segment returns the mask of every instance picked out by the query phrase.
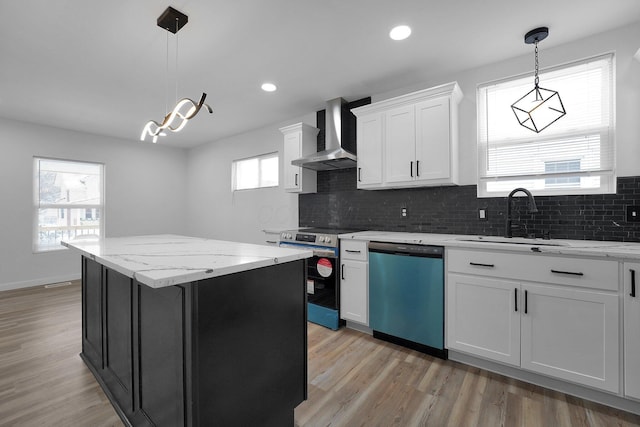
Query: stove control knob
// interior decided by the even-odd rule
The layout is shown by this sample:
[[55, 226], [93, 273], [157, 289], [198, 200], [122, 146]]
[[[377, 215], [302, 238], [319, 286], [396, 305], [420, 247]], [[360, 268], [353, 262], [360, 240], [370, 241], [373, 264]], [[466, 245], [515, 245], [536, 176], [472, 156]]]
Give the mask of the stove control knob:
[[287, 236], [288, 239], [292, 239], [292, 234], [290, 233], [288, 233]]
[[323, 242], [325, 241], [325, 237], [324, 236], [320, 236], [319, 238], [319, 242]]
[[328, 235], [325, 240], [326, 243], [331, 243], [331, 239]]

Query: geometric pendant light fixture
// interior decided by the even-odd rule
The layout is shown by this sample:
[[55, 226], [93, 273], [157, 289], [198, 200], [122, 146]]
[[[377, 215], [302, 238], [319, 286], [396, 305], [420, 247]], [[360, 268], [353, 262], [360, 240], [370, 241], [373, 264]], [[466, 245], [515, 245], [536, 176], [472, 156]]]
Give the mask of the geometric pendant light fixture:
[[[152, 136], [152, 143], [156, 143], [159, 135], [164, 131], [178, 132], [183, 129], [189, 120], [196, 116], [203, 106], [209, 113], [213, 113], [212, 109], [205, 101], [207, 94], [203, 93], [198, 104], [188, 98], [184, 98], [178, 101], [173, 109], [167, 113], [161, 123], [151, 120], [146, 123], [143, 129], [140, 140], [144, 141], [147, 136]], [[157, 25], [167, 31], [177, 35], [177, 33], [188, 21], [188, 16], [169, 6], [157, 19]], [[177, 69], [177, 41], [176, 43], [176, 71]], [[177, 94], [177, 85], [178, 77], [176, 74], [176, 96]], [[168, 49], [167, 51], [167, 65], [168, 63]]]
[[538, 69], [539, 71], [538, 58], [538, 42], [548, 37], [549, 31], [547, 27], [541, 27], [532, 30], [527, 33], [524, 38], [525, 44], [535, 44], [535, 57], [534, 88], [529, 92], [515, 102], [511, 107], [519, 122], [523, 126], [537, 133], [540, 132], [565, 115], [566, 111], [560, 97], [559, 93], [553, 90], [541, 88], [539, 84]]

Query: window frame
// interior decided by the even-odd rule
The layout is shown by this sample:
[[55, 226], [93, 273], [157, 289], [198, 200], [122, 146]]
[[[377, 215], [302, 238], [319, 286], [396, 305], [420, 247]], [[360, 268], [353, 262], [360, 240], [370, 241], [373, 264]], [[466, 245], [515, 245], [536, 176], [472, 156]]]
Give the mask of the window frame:
[[[491, 86], [506, 85], [522, 80], [531, 79], [531, 71], [505, 78], [478, 84], [476, 93], [477, 113], [477, 138], [476, 142], [477, 154], [477, 198], [504, 197], [516, 186], [523, 186], [521, 182], [532, 181], [548, 178], [578, 178], [587, 180], [599, 178], [599, 186], [563, 186], [554, 185], [542, 188], [530, 189], [537, 195], [611, 194], [616, 192], [616, 97], [616, 59], [614, 51], [601, 54], [569, 62], [540, 70], [542, 85], [543, 87], [545, 74], [576, 68], [575, 73], [584, 72], [577, 68], [598, 61], [607, 61], [609, 80], [606, 87], [609, 93], [601, 92], [608, 95], [607, 103], [609, 112], [608, 123], [558, 132], [542, 132], [538, 134], [531, 131], [531, 135], [526, 137], [506, 137], [491, 140], [488, 136], [487, 119], [489, 113], [487, 92]], [[515, 147], [520, 143], [552, 143], [553, 141], [577, 139], [578, 138], [598, 138], [599, 143], [605, 142], [609, 159], [610, 167], [604, 166], [597, 170], [585, 170], [578, 172], [541, 173], [530, 170], [528, 174], [520, 174], [502, 175], [489, 172], [489, 159], [491, 147]], [[506, 183], [511, 182], [517, 183], [513, 187], [491, 191], [487, 188], [490, 183]], [[568, 159], [556, 157], [547, 160], [565, 161]], [[575, 154], [568, 151], [564, 153], [570, 156]], [[601, 154], [605, 147], [601, 145]], [[562, 97], [562, 89], [555, 88], [559, 90]], [[580, 158], [580, 153], [574, 155]], [[512, 119], [517, 122], [516, 116]]]
[[[59, 244], [44, 245], [40, 243], [39, 236], [41, 225], [39, 215], [41, 210], [48, 209], [60, 211], [65, 211], [61, 218], [71, 217], [71, 210], [85, 211], [90, 208], [94, 214], [92, 220], [98, 221], [98, 237], [104, 236], [105, 230], [105, 165], [100, 162], [40, 156], [33, 156], [33, 207], [32, 230], [32, 253], [37, 254], [55, 252], [62, 250], [66, 250], [67, 248]], [[100, 193], [99, 200], [99, 204], [53, 203], [42, 203], [40, 200], [40, 180], [41, 176], [40, 161], [45, 161], [62, 162], [86, 165], [98, 166], [100, 179], [99, 188]], [[61, 240], [65, 240], [63, 236]]]
[[[236, 159], [232, 161], [231, 170], [231, 188], [232, 192], [240, 192], [260, 189], [269, 188], [276, 188], [280, 186], [280, 155], [278, 151], [240, 159]], [[238, 164], [241, 162], [251, 161], [249, 160], [258, 160], [258, 186], [246, 188], [237, 188], [238, 180]], [[262, 165], [262, 161], [276, 158], [277, 168], [276, 177], [277, 181], [275, 184], [269, 185], [263, 185], [261, 177]]]

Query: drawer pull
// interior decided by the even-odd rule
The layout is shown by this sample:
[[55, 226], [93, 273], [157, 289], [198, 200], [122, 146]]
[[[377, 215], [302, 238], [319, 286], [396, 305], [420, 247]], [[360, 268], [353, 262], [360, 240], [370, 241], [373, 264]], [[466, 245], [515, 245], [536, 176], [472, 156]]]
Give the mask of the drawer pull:
[[271, 240], [266, 240], [266, 243], [271, 244], [276, 244], [279, 242]]
[[631, 275], [631, 291], [630, 296], [635, 298], [636, 296], [636, 292], [635, 275], [635, 271], [634, 269], [630, 269]]
[[470, 262], [469, 264], [472, 266], [473, 266], [487, 267], [492, 268], [496, 266], [494, 264], [490, 264], [480, 263]]
[[515, 312], [518, 312], [518, 290], [516, 287], [514, 290], [515, 308]]
[[524, 293], [525, 299], [525, 304], [524, 313], [527, 314], [528, 312], [528, 292], [526, 289]]
[[551, 269], [550, 271], [553, 273], [560, 274], [570, 275], [577, 276], [581, 276], [585, 275], [581, 272], [577, 272], [563, 271]]
[[355, 253], [359, 254], [362, 252], [359, 250], [353, 250], [345, 249], [345, 252], [351, 253]]

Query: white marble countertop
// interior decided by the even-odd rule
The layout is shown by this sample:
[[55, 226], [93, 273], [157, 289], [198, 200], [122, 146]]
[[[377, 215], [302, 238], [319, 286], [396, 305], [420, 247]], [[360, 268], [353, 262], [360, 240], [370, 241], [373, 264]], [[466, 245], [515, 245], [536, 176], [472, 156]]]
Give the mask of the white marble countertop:
[[551, 239], [553, 240], [518, 238], [506, 238], [498, 236], [486, 236], [443, 234], [372, 231], [365, 231], [355, 233], [343, 234], [338, 237], [342, 239], [347, 239], [412, 244], [435, 245], [452, 248], [483, 249], [500, 250], [514, 252], [539, 253], [553, 255], [586, 256], [634, 260], [640, 260], [640, 243], [604, 241]]
[[110, 238], [91, 240], [63, 241], [62, 245], [74, 250], [110, 268], [153, 288], [160, 288], [273, 265], [308, 258], [313, 255], [311, 251], [250, 244], [174, 235], [149, 235], [145, 236]]

